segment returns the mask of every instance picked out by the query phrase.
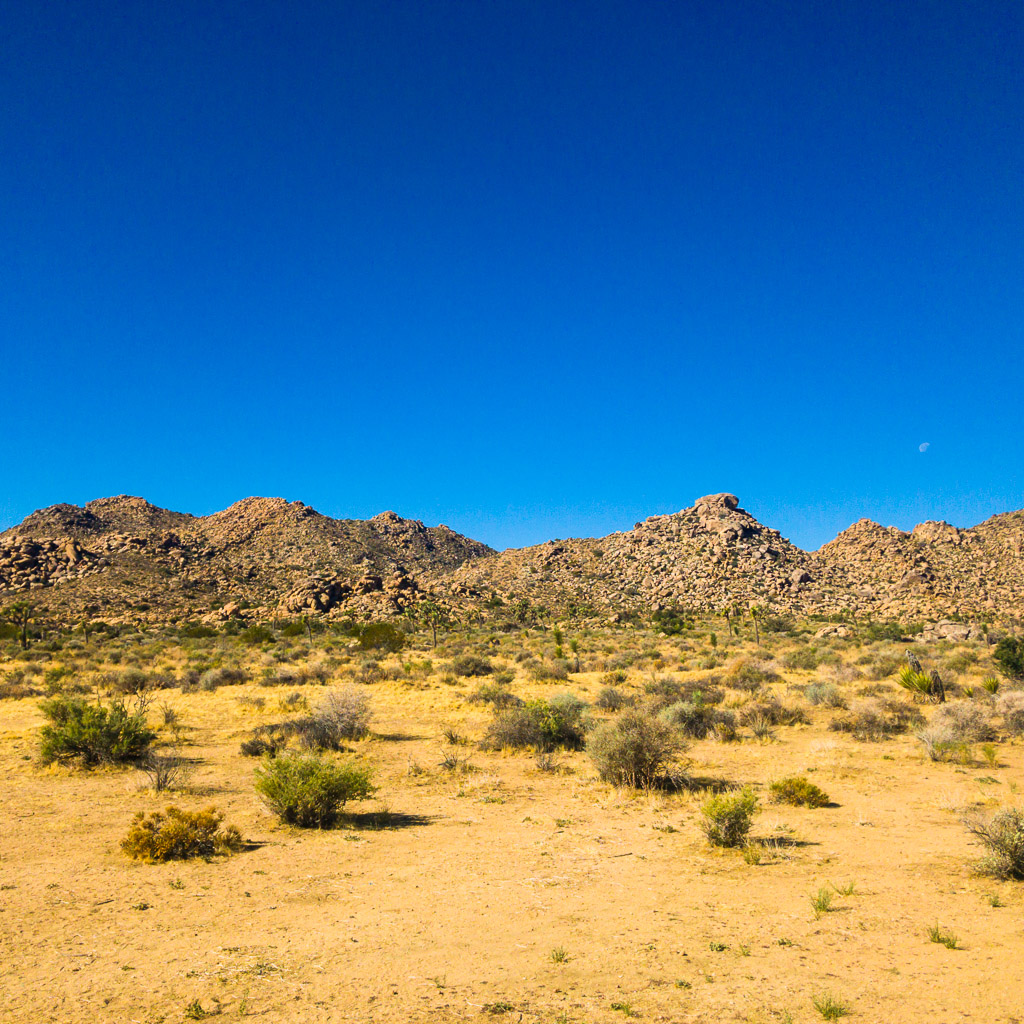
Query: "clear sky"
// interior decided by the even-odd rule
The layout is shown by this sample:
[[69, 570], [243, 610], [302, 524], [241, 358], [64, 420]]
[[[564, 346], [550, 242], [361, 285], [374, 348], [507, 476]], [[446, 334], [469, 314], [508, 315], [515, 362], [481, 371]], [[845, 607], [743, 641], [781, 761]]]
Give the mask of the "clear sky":
[[968, 525], [1023, 504], [1024, 184], [1024, 5], [1006, 2], [782, 2], [539, 0], [101, 3], [7, 0], [0, 14], [0, 529], [41, 506], [129, 492], [174, 509], [206, 514], [250, 494], [287, 496], [339, 517], [365, 517], [386, 509], [453, 528], [499, 547], [630, 528], [640, 517], [683, 509], [704, 493], [732, 490], [748, 510], [804, 547], [815, 548], [862, 515], [906, 528], [927, 517]]

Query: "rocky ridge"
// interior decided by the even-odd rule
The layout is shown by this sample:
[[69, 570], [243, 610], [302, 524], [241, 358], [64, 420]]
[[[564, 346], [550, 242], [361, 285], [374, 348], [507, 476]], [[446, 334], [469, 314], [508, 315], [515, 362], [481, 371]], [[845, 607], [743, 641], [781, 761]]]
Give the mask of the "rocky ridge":
[[757, 605], [779, 612], [864, 615], [925, 621], [1020, 617], [1024, 612], [1024, 511], [1005, 513], [967, 530], [942, 522], [925, 522], [907, 532], [861, 519], [816, 552], [805, 552], [743, 510], [734, 494], [707, 495], [680, 512], [650, 517], [629, 530], [598, 538], [560, 540], [500, 553], [442, 527], [429, 527], [387, 511], [368, 520], [335, 520], [300, 502], [250, 497], [206, 518], [171, 512], [127, 496], [41, 510], [0, 536], [0, 603], [25, 595], [61, 617], [84, 615], [149, 620], [204, 616], [210, 619], [308, 614], [381, 618], [404, 612], [426, 597], [486, 616], [495, 605], [526, 600], [560, 614], [613, 618], [677, 607], [715, 613]]

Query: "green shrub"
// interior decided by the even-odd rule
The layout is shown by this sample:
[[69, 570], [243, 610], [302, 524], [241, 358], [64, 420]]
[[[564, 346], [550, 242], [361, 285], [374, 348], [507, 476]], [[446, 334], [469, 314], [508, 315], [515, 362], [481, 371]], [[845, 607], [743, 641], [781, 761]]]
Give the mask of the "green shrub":
[[253, 625], [241, 632], [240, 637], [243, 642], [250, 645], [255, 645], [273, 642], [275, 638], [273, 632], [267, 627], [260, 625]]
[[1024, 679], [1024, 638], [1005, 637], [999, 641], [993, 654], [993, 659], [1003, 673], [1007, 676], [1014, 679]]
[[476, 691], [468, 696], [467, 700], [474, 703], [486, 703], [497, 709], [522, 706], [523, 702], [521, 698], [512, 693], [507, 684], [499, 681], [490, 681], [481, 684]]
[[722, 726], [734, 732], [736, 723], [734, 714], [727, 710], [720, 710], [713, 706], [704, 704], [698, 691], [693, 700], [677, 702], [660, 712], [662, 720], [681, 731], [685, 736], [696, 739], [702, 739], [716, 730], [716, 726]]
[[549, 751], [558, 748], [575, 750], [583, 747], [585, 741], [583, 715], [587, 705], [571, 694], [560, 694], [548, 700], [541, 699], [524, 702], [517, 706], [498, 708], [482, 744], [485, 749], [513, 749], [532, 748]]
[[830, 801], [828, 796], [823, 790], [803, 777], [788, 777], [770, 784], [769, 789], [770, 795], [773, 802], [813, 808], [819, 808], [827, 806]]
[[986, 855], [977, 865], [979, 872], [1002, 879], [1024, 880], [1024, 808], [1010, 808], [997, 813], [989, 821], [977, 816], [963, 820], [968, 832], [981, 842], [987, 851]]
[[590, 735], [587, 745], [587, 750], [602, 780], [613, 785], [650, 789], [664, 781], [666, 773], [685, 750], [685, 745], [676, 729], [652, 714], [639, 710], [625, 710], [614, 721], [603, 723]]
[[822, 658], [814, 647], [807, 647], [788, 651], [781, 656], [781, 663], [786, 669], [795, 670], [812, 671], [818, 668]]
[[778, 673], [764, 660], [758, 659], [740, 658], [731, 665], [729, 672], [724, 681], [726, 685], [736, 689], [752, 692], [758, 690], [762, 685], [777, 681], [779, 677]]
[[140, 707], [130, 710], [122, 699], [114, 699], [109, 705], [91, 704], [79, 697], [59, 696], [42, 702], [39, 707], [51, 724], [44, 726], [40, 733], [40, 754], [44, 763], [77, 759], [86, 767], [102, 763], [125, 763], [139, 760], [147, 754], [157, 734], [148, 728], [144, 710]]
[[371, 623], [359, 629], [358, 638], [360, 647], [366, 650], [377, 649], [395, 653], [399, 651], [406, 645], [406, 634], [398, 628], [388, 623]]
[[849, 706], [838, 687], [831, 682], [816, 682], [804, 687], [804, 695], [811, 704], [836, 709], [845, 709]]
[[374, 792], [371, 769], [354, 763], [339, 764], [315, 755], [288, 754], [267, 758], [256, 772], [255, 788], [268, 808], [284, 822], [302, 827], [326, 828], [335, 823], [349, 800], [365, 799]]
[[242, 839], [238, 829], [232, 826], [220, 829], [224, 816], [211, 807], [203, 811], [188, 812], [172, 806], [167, 808], [166, 815], [156, 811], [148, 817], [142, 811], [137, 814], [121, 846], [122, 851], [131, 858], [151, 863], [198, 857], [208, 858], [218, 854], [227, 854], [242, 848]]
[[454, 675], [461, 677], [474, 677], [490, 675], [494, 671], [493, 666], [486, 658], [471, 654], [458, 655], [452, 662], [451, 669]]
[[731, 848], [745, 846], [747, 836], [752, 826], [752, 820], [759, 807], [756, 795], [748, 789], [743, 789], [740, 793], [716, 795], [708, 799], [701, 808], [702, 817], [700, 826], [709, 842], [716, 846]]

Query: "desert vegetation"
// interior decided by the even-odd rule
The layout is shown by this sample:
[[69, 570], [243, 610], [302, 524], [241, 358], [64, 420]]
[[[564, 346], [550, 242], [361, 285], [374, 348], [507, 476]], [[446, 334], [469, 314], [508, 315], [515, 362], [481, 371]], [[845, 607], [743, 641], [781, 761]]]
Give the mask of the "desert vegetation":
[[[932, 1018], [979, 1001], [993, 1020], [1010, 1010], [1001, 992], [947, 973], [943, 956], [1000, 955], [1015, 979], [1020, 941], [1010, 913], [1024, 900], [1024, 690], [1013, 644], [925, 642], [865, 622], [834, 636], [827, 622], [765, 614], [725, 624], [690, 613], [619, 625], [532, 620], [504, 630], [485, 623], [398, 619], [386, 629], [293, 619], [246, 627], [91, 625], [90, 630], [2, 640], [0, 724], [4, 778], [0, 905], [7, 960], [29, 984], [12, 1019], [37, 1019], [54, 998], [49, 979], [88, 941], [88, 974], [67, 981], [78, 995], [68, 1021], [135, 1015], [146, 1021], [283, 1014], [316, 1020], [318, 999], [357, 1015], [378, 1004], [380, 1020], [520, 1019], [537, 1022], [660, 1019], [735, 1020]], [[914, 977], [892, 974], [885, 948], [914, 949]], [[331, 983], [322, 993], [323, 937], [330, 936]], [[490, 948], [513, 968], [497, 970]], [[10, 927], [32, 917], [32, 933]]]

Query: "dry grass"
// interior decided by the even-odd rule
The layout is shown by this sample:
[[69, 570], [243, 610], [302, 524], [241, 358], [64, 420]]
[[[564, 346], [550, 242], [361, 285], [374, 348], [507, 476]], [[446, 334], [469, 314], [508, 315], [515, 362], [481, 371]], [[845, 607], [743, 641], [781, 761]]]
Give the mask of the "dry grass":
[[[854, 673], [828, 673], [842, 700], [813, 706], [800, 695], [809, 675], [723, 637], [718, 654], [726, 665], [770, 666], [755, 690], [728, 690], [734, 711], [773, 700], [804, 714], [772, 726], [773, 742], [690, 740], [687, 789], [643, 792], [601, 783], [586, 751], [566, 750], [542, 765], [534, 753], [480, 750], [493, 708], [470, 699], [481, 680], [445, 675], [455, 652], [414, 651], [380, 659], [372, 673], [355, 659], [332, 664], [327, 685], [309, 690], [308, 711], [279, 705], [277, 692], [260, 686], [262, 653], [242, 652], [247, 681], [194, 692], [166, 689], [149, 719], [164, 746], [175, 743], [194, 771], [175, 803], [192, 812], [214, 804], [251, 844], [228, 859], [148, 865], [129, 861], [118, 847], [136, 813], [164, 810], [165, 795], [133, 786], [131, 773], [106, 767], [92, 772], [38, 764], [39, 697], [0, 701], [0, 835], [0, 939], [5, 955], [0, 1017], [13, 1022], [177, 1021], [192, 1007], [226, 1020], [449, 1022], [502, 1017], [530, 1024], [560, 1020], [604, 1023], [624, 1018], [702, 1022], [817, 1018], [829, 990], [863, 1020], [1010, 1019], [1024, 984], [1024, 947], [1017, 916], [1021, 885], [971, 875], [980, 848], [948, 808], [983, 807], [987, 819], [1020, 801], [1012, 788], [1024, 786], [1024, 746], [1000, 741], [998, 766], [927, 761], [912, 731], [882, 733], [874, 743], [828, 730], [832, 719], [862, 701]], [[260, 805], [253, 786], [255, 762], [238, 751], [253, 728], [302, 719], [358, 677], [373, 708], [372, 731], [323, 756], [373, 765], [377, 798], [351, 803], [337, 828], [311, 832], [282, 825]], [[495, 649], [468, 635], [462, 645], [513, 674], [502, 686], [525, 701], [569, 690], [593, 705], [609, 681], [630, 702], [643, 707], [653, 662], [686, 685], [708, 675], [697, 666], [708, 651], [627, 630], [588, 636], [596, 667], [552, 684], [515, 657], [550, 658], [541, 635], [501, 637]], [[701, 808], [716, 793], [748, 786], [765, 799], [770, 781], [809, 773], [834, 804], [826, 809], [767, 807], [755, 820], [745, 848], [711, 848], [700, 830]], [[211, 654], [166, 646], [141, 658], [147, 671], [179, 675]], [[835, 897], [816, 921], [807, 896], [846, 878], [858, 879], [856, 895]], [[954, 924], [968, 955], [926, 940], [922, 931], [934, 921]], [[98, 650], [78, 655], [95, 665], [70, 677], [83, 685], [113, 669]], [[437, 669], [406, 671], [401, 663], [430, 659]], [[597, 722], [625, 713], [599, 708], [586, 712]], [[861, 654], [854, 647], [840, 651], [849, 665]], [[998, 961], [999, 985], [983, 972]]]

